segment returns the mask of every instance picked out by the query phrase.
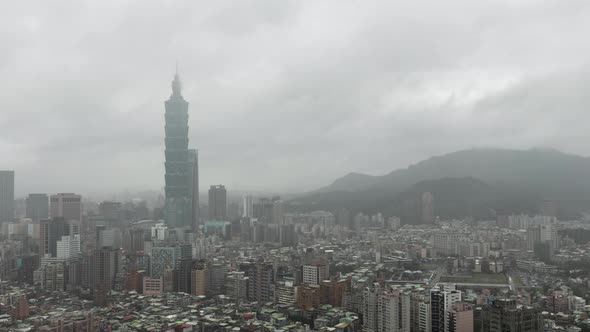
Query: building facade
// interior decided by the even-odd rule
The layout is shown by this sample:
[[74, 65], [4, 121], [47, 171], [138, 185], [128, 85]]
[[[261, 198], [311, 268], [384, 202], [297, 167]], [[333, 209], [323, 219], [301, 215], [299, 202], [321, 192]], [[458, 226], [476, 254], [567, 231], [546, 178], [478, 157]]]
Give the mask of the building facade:
[[15, 175], [14, 171], [10, 171], [0, 171], [0, 223], [13, 221], [14, 217], [14, 189]]
[[56, 218], [60, 217], [65, 219], [67, 221], [75, 221], [82, 222], [82, 196], [72, 193], [59, 193], [50, 196], [50, 213], [52, 218]]
[[181, 93], [181, 83], [178, 74], [176, 74], [172, 83], [172, 94], [165, 104], [165, 207], [164, 216], [166, 224], [171, 227], [194, 227], [193, 204], [193, 197], [191, 180], [193, 179], [192, 170], [192, 166], [193, 162], [189, 159], [188, 138], [188, 102], [185, 101]]
[[227, 220], [227, 192], [225, 186], [221, 185], [212, 185], [208, 192], [208, 200], [209, 204], [208, 206], [209, 218], [215, 220]]
[[34, 222], [38, 222], [49, 217], [49, 198], [47, 194], [29, 194], [27, 197], [25, 202], [26, 206], [26, 217], [31, 219]]

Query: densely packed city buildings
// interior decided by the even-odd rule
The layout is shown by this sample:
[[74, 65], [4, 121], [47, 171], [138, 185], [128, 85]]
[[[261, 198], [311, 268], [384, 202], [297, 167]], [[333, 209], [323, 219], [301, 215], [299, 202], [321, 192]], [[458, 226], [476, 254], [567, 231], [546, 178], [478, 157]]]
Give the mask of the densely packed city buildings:
[[426, 191], [407, 207], [413, 212], [398, 216], [341, 209], [330, 211], [304, 209], [277, 196], [259, 197], [250, 194], [232, 202], [224, 185], [210, 186], [207, 206], [199, 200], [197, 151], [188, 149], [188, 104], [182, 97], [179, 76], [174, 77], [172, 97], [166, 103], [166, 195], [156, 200], [94, 201], [75, 193], [29, 194], [22, 212], [14, 211], [14, 172], [0, 172], [0, 218], [2, 223], [0, 249], [0, 331], [303, 331], [370, 332], [569, 331], [589, 330], [590, 230], [583, 221], [560, 221], [547, 208], [539, 215], [498, 215], [495, 220], [442, 220], [433, 213], [437, 197]]

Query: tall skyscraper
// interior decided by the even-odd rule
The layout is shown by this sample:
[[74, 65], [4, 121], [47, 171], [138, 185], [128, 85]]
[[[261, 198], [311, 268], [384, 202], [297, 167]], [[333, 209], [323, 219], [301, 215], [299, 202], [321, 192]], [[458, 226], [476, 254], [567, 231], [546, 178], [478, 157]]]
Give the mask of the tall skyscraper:
[[433, 195], [429, 192], [424, 192], [421, 197], [421, 209], [422, 223], [425, 224], [432, 224], [434, 221], [434, 208]]
[[26, 217], [32, 219], [33, 222], [38, 222], [49, 217], [49, 198], [47, 194], [29, 194], [26, 200]]
[[209, 218], [217, 220], [225, 220], [227, 217], [227, 193], [226, 188], [222, 185], [212, 185], [210, 188], [208, 193], [209, 203], [208, 210], [209, 208]]
[[57, 257], [57, 242], [64, 236], [70, 235], [70, 231], [69, 227], [64, 218], [57, 217], [52, 219], [45, 219], [40, 221], [40, 239], [39, 252], [41, 256], [49, 255], [53, 257]]
[[72, 193], [60, 193], [50, 196], [50, 210], [51, 218], [56, 218], [60, 217], [68, 221], [74, 220], [80, 222], [82, 221], [82, 196]]
[[0, 171], [0, 223], [13, 221], [14, 217], [14, 171]]
[[242, 197], [243, 201], [242, 217], [246, 218], [250, 218], [253, 217], [253, 208], [254, 200], [253, 196], [247, 195]]
[[194, 149], [189, 150], [190, 173], [189, 185], [190, 183], [190, 192], [192, 200], [191, 204], [192, 208], [193, 227], [198, 228], [199, 224], [200, 213], [199, 186], [199, 179], [198, 156], [198, 150]]
[[[188, 144], [188, 102], [185, 101], [181, 93], [181, 83], [177, 72], [172, 83], [172, 94], [169, 99], [165, 102], [165, 195], [166, 195], [164, 216], [166, 224], [172, 227], [195, 227], [193, 211], [194, 172], [198, 172], [198, 167], [195, 167], [196, 151], [193, 153], [189, 153]], [[198, 184], [196, 189], [198, 194]]]
[[449, 312], [453, 309], [454, 304], [462, 300], [462, 293], [455, 289], [455, 285], [450, 284], [448, 285], [442, 285], [442, 288], [436, 288], [431, 290], [431, 328], [432, 332], [449, 332], [450, 320]]

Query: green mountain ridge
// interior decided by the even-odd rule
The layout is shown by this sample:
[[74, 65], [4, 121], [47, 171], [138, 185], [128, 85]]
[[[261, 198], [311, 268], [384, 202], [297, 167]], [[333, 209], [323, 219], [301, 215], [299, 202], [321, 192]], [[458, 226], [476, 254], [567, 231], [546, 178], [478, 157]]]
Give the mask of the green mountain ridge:
[[[402, 202], [407, 199], [408, 192], [419, 192], [432, 191], [435, 202], [435, 213], [444, 217], [457, 217], [468, 214], [484, 217], [492, 211], [496, 213], [518, 213], [522, 212], [535, 213], [544, 200], [551, 200], [555, 202], [563, 216], [575, 216], [590, 207], [590, 159], [553, 150], [541, 149], [526, 150], [488, 149], [476, 149], [455, 152], [427, 159], [403, 169], [396, 170], [381, 176], [373, 176], [356, 173], [352, 173], [335, 181], [331, 185], [294, 200], [300, 204], [333, 210], [345, 207], [353, 211], [382, 212], [399, 215], [403, 214]], [[471, 202], [469, 195], [461, 195], [464, 189], [479, 198], [477, 202]], [[452, 200], [445, 196], [454, 197]]]

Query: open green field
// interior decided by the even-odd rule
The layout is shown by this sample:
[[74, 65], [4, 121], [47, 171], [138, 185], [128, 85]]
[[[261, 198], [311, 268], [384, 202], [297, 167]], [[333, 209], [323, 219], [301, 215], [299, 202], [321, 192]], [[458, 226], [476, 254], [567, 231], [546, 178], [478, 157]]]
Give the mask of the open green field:
[[441, 276], [440, 282], [453, 283], [470, 283], [479, 284], [477, 283], [486, 284], [507, 284], [508, 280], [504, 274], [480, 273], [473, 273], [471, 276], [467, 275], [459, 275], [455, 276], [453, 275], [449, 275]]

